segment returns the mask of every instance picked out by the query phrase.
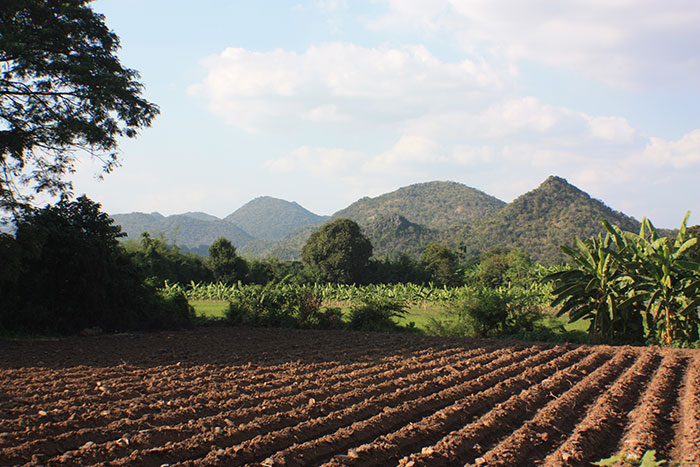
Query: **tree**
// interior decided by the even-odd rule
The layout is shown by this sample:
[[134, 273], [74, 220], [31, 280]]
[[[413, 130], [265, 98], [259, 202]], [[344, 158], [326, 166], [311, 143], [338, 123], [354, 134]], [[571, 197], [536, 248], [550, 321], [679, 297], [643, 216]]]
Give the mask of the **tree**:
[[123, 67], [118, 59], [119, 39], [104, 23], [104, 17], [92, 11], [87, 5], [90, 0], [4, 0], [0, 12], [0, 210], [14, 210], [31, 202], [32, 196], [25, 188], [37, 193], [46, 192], [52, 196], [70, 194], [72, 186], [66, 175], [74, 171], [75, 151], [83, 150], [103, 163], [103, 173], [108, 173], [118, 166], [117, 141], [119, 137], [135, 137], [139, 128], [150, 126], [152, 120], [159, 112], [158, 107], [141, 97], [142, 88], [137, 71]]
[[11, 259], [20, 258], [13, 267], [17, 277], [15, 281], [0, 280], [0, 328], [30, 331], [72, 333], [88, 327], [99, 326], [106, 330], [140, 329], [185, 322], [190, 318], [190, 310], [184, 297], [173, 297], [174, 301], [162, 297], [152, 288], [145, 286], [137, 265], [132, 262], [119, 243], [119, 238], [124, 235], [108, 215], [100, 210], [100, 205], [81, 195], [76, 201], [61, 200], [56, 205], [24, 211], [17, 219], [15, 237], [12, 243], [4, 236], [0, 259], [4, 263], [8, 251]]
[[425, 248], [420, 261], [430, 275], [432, 281], [441, 286], [452, 286], [457, 284], [457, 255], [449, 248], [441, 244], [435, 243], [430, 243]]
[[372, 244], [364, 235], [357, 223], [349, 219], [338, 219], [323, 226], [311, 235], [302, 249], [302, 260], [317, 270], [319, 276], [319, 280], [328, 282], [349, 283], [363, 282], [363, 275], [369, 263], [369, 259], [372, 254]]
[[152, 236], [147, 232], [143, 232], [139, 243], [129, 240], [124, 243], [126, 250], [134, 263], [138, 265], [142, 275], [148, 279], [150, 283], [156, 286], [162, 286], [167, 281], [174, 283], [206, 282], [212, 280], [212, 274], [201, 257], [193, 253], [187, 252], [183, 253], [177, 245], [168, 243], [163, 235]]
[[215, 280], [221, 282], [231, 285], [240, 280], [244, 280], [248, 272], [247, 264], [245, 260], [236, 254], [236, 250], [231, 241], [222, 237], [214, 241], [209, 250], [209, 254], [208, 265], [212, 272]]

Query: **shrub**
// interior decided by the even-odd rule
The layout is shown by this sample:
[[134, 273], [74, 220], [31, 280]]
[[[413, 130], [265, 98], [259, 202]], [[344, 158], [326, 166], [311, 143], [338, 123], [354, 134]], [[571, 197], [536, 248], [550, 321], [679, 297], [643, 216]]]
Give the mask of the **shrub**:
[[455, 337], [502, 337], [507, 336], [514, 337], [532, 335], [539, 336], [546, 332], [545, 328], [537, 323], [542, 319], [542, 311], [529, 295], [518, 295], [508, 289], [495, 289], [487, 287], [473, 288], [470, 294], [458, 302], [450, 306], [447, 312], [453, 314], [453, 319], [445, 320], [431, 319], [426, 327], [427, 333]]
[[240, 293], [230, 300], [226, 316], [232, 324], [265, 327], [278, 327], [320, 329], [337, 328], [342, 326], [342, 317], [339, 310], [335, 309], [321, 310], [322, 301], [320, 295], [310, 287], [299, 287], [280, 284], [269, 284], [265, 286], [251, 285], [243, 288]]
[[63, 200], [53, 206], [27, 211], [17, 220], [15, 238], [3, 237], [2, 261], [9, 255], [16, 273], [15, 281], [0, 280], [3, 293], [0, 297], [0, 326], [9, 331], [38, 333], [76, 333], [86, 328], [99, 327], [106, 331], [128, 330], [178, 326], [188, 322], [190, 310], [184, 297], [165, 299], [158, 294], [154, 287], [144, 284], [138, 268], [124, 251], [118, 240], [123, 234], [108, 215], [100, 211], [100, 205], [83, 196], [72, 202]]
[[368, 296], [363, 298], [361, 305], [351, 308], [350, 315], [349, 327], [354, 330], [375, 331], [395, 331], [403, 328], [395, 322], [394, 318], [398, 318], [406, 315], [405, 305], [401, 301], [380, 297], [372, 297]]

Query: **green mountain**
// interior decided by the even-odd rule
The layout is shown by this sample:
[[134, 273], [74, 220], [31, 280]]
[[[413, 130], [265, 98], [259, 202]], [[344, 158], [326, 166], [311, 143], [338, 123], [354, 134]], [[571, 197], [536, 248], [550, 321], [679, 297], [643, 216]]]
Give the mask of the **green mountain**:
[[364, 233], [370, 240], [373, 246], [373, 255], [382, 256], [403, 253], [416, 257], [421, 255], [424, 247], [429, 243], [440, 241], [441, 237], [440, 232], [409, 221], [401, 215], [395, 214], [388, 216], [381, 216], [372, 220], [369, 224], [363, 228]]
[[303, 226], [320, 224], [326, 220], [329, 216], [319, 216], [307, 210], [295, 202], [291, 202], [267, 196], [263, 196], [254, 199], [223, 219], [237, 226], [257, 239], [270, 240], [280, 240]]
[[468, 225], [485, 216], [495, 213], [504, 206], [504, 202], [483, 192], [459, 183], [446, 181], [434, 181], [406, 186], [395, 191], [372, 198], [365, 197], [332, 215], [332, 219], [345, 218], [352, 219], [363, 227], [368, 226], [373, 220], [398, 214], [413, 223], [435, 230], [441, 230]]
[[572, 244], [575, 236], [583, 238], [605, 231], [600, 220], [605, 219], [624, 230], [639, 231], [640, 222], [607, 206], [602, 202], [591, 197], [562, 178], [551, 176], [537, 188], [519, 197], [498, 212], [470, 226], [466, 226], [460, 233], [453, 238], [453, 242], [460, 243], [467, 254], [477, 254], [498, 247], [518, 248], [526, 252], [535, 260], [548, 264], [564, 261], [566, 257], [558, 247], [563, 244]]
[[[419, 255], [428, 243], [448, 238], [447, 233], [470, 224], [485, 216], [496, 212], [504, 206], [504, 202], [473, 188], [454, 182], [435, 181], [407, 186], [386, 194], [373, 198], [365, 197], [332, 215], [331, 219], [349, 218], [358, 223], [373, 244], [375, 257], [402, 252]], [[310, 225], [293, 232], [275, 243], [266, 243], [254, 242], [246, 246], [240, 253], [252, 256], [272, 256], [287, 260], [298, 259], [303, 246], [310, 235], [319, 225]]]
[[169, 216], [165, 217], [158, 213], [145, 214], [136, 212], [125, 214], [116, 214], [111, 216], [114, 220], [116, 225], [120, 225], [129, 239], [138, 239], [143, 232], [148, 232], [153, 235], [162, 234], [168, 240], [187, 250], [205, 251], [218, 237], [226, 237], [237, 247], [241, 246], [252, 239], [251, 236], [235, 225], [204, 213], [191, 213]]

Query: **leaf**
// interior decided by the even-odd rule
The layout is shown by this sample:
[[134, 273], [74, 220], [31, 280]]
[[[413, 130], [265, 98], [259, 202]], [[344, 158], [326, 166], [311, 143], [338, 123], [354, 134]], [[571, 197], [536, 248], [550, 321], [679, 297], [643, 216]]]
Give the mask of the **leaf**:
[[603, 459], [597, 462], [592, 462], [592, 465], [601, 466], [612, 466], [625, 461], [624, 457], [620, 455], [616, 455], [605, 459]]

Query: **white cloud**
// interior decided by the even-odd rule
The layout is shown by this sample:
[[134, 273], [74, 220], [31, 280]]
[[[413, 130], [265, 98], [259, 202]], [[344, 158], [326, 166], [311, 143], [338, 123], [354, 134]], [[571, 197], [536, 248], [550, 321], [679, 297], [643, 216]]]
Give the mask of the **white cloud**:
[[376, 156], [362, 167], [366, 170], [372, 172], [397, 171], [413, 171], [417, 165], [419, 165], [443, 162], [447, 159], [441, 154], [441, 151], [437, 143], [421, 135], [403, 135], [391, 149]]
[[509, 57], [513, 60], [530, 60], [587, 75], [614, 85], [637, 88], [651, 86], [674, 86], [679, 84], [697, 89], [700, 75], [700, 53], [697, 45], [700, 41], [700, 3], [690, 0], [671, 0], [660, 2], [653, 0], [586, 0], [513, 2], [509, 0], [443, 0], [437, 1], [386, 0], [389, 10], [384, 18], [369, 20], [369, 26], [376, 29], [397, 28], [420, 28], [430, 33], [437, 31], [449, 31], [459, 40], [467, 51], [481, 53], [485, 50], [494, 55]]
[[434, 57], [425, 47], [417, 46], [398, 48], [367, 48], [345, 43], [331, 43], [312, 47], [301, 54], [289, 51], [254, 52], [239, 48], [228, 48], [218, 55], [209, 57], [202, 62], [208, 73], [203, 81], [189, 88], [190, 94], [205, 99], [208, 109], [221, 117], [230, 125], [249, 132], [288, 127], [307, 120], [319, 123], [342, 123], [354, 120], [365, 123], [394, 121], [420, 115], [433, 110], [458, 105], [467, 106], [502, 93], [510, 77], [507, 72], [494, 70], [484, 61], [443, 62]]
[[651, 137], [646, 147], [644, 153], [644, 159], [657, 166], [670, 166], [677, 169], [684, 169], [700, 167], [700, 128], [687, 134], [677, 141], [667, 141], [661, 138]]
[[264, 167], [274, 172], [286, 172], [301, 171], [311, 173], [318, 176], [328, 176], [340, 174], [348, 171], [364, 158], [365, 154], [359, 151], [354, 151], [336, 148], [301, 146], [293, 151], [289, 156], [277, 159], [270, 160], [264, 163]]

